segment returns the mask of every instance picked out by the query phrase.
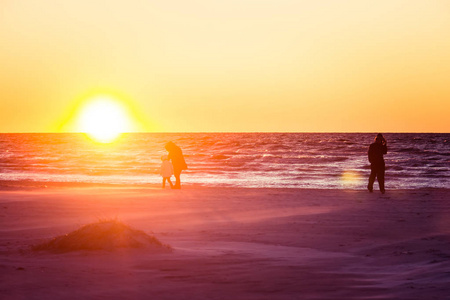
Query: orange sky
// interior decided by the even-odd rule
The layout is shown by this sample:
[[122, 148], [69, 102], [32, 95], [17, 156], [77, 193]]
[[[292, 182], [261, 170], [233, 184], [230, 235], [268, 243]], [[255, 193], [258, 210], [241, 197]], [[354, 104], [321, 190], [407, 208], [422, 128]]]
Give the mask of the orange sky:
[[78, 104], [97, 92], [117, 95], [134, 112], [138, 124], [134, 130], [147, 131], [258, 131], [441, 132], [450, 132], [450, 1], [383, 0], [379, 1], [223, 0], [108, 1], [90, 0], [2, 0], [0, 6], [0, 132], [51, 132], [76, 130], [67, 125]]

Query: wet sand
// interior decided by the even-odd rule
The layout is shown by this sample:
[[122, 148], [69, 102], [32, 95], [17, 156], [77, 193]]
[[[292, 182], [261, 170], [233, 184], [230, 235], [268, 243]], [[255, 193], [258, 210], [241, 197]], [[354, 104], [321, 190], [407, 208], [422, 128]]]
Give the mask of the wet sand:
[[[0, 192], [0, 294], [2, 299], [297, 299], [448, 299], [450, 292], [450, 190], [405, 190], [389, 191], [384, 195], [362, 191], [291, 189], [195, 188], [176, 190], [153, 188], [67, 187], [44, 189], [8, 190]], [[57, 254], [31, 251], [30, 246], [73, 231], [86, 224], [113, 217], [135, 228], [154, 235], [161, 241], [174, 247], [173, 253], [153, 253], [144, 249], [123, 249], [115, 251], [82, 251]]]

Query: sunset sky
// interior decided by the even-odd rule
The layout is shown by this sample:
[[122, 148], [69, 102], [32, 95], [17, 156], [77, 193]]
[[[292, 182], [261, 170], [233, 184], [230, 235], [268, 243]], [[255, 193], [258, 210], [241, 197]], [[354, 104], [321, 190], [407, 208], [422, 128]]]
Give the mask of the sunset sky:
[[201, 131], [365, 132], [450, 132], [450, 1], [398, 0], [365, 1], [237, 0], [166, 0], [162, 1], [66, 0], [1, 0], [0, 6], [0, 132], [53, 132], [76, 131], [75, 120], [80, 107], [98, 95], [106, 95], [119, 101], [133, 121], [132, 131], [171, 131], [182, 132]]

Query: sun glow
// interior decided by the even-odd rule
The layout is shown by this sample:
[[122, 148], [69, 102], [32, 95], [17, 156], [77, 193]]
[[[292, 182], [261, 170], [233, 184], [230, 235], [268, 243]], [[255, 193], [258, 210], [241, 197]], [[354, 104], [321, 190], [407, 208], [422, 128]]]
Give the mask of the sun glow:
[[344, 186], [349, 187], [357, 185], [360, 185], [362, 182], [362, 178], [360, 174], [358, 172], [354, 171], [344, 171], [341, 175], [341, 181]]
[[115, 99], [110, 97], [103, 96], [90, 99], [82, 109], [79, 115], [78, 124], [79, 122], [79, 130], [88, 134], [95, 141], [103, 143], [110, 143], [120, 136], [122, 133], [131, 131], [131, 121], [126, 109], [120, 102]]

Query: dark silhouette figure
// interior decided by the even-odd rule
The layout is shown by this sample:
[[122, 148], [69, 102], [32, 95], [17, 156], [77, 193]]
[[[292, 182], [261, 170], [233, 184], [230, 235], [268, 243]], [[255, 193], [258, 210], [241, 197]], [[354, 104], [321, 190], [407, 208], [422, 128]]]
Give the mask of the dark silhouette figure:
[[174, 173], [174, 174], [176, 181], [174, 186], [172, 187], [175, 189], [179, 189], [181, 188], [181, 184], [180, 177], [182, 170], [186, 170], [187, 169], [187, 165], [184, 159], [184, 157], [180, 148], [172, 142], [168, 142], [165, 146], [165, 149], [169, 152], [168, 157], [172, 162]]
[[161, 158], [162, 162], [160, 170], [160, 174], [163, 178], [162, 183], [162, 188], [166, 188], [165, 187], [166, 180], [169, 183], [171, 188], [173, 188], [174, 187], [170, 178], [174, 173], [173, 167], [171, 163], [166, 155], [163, 155]]
[[385, 154], [387, 154], [387, 143], [385, 139], [381, 133], [375, 138], [375, 142], [370, 145], [368, 152], [368, 158], [371, 165], [371, 172], [369, 178], [368, 189], [371, 193], [373, 190], [373, 185], [376, 177], [377, 178], [379, 185], [380, 190], [384, 195], [385, 191], [384, 181], [385, 177], [385, 164], [383, 156]]

